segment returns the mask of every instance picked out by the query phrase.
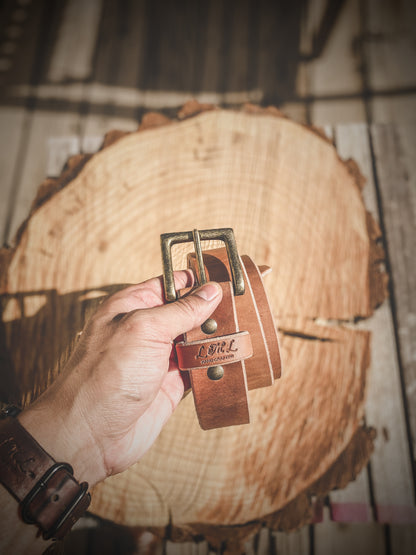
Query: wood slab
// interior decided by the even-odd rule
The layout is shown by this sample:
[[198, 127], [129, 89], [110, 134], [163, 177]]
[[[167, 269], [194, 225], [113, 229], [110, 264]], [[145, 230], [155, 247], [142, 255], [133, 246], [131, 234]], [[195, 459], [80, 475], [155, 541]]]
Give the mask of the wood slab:
[[[179, 113], [184, 121], [173, 121], [153, 113], [145, 117], [139, 133], [110, 133], [101, 152], [92, 157], [75, 156], [60, 179], [44, 182], [30, 216], [17, 235], [14, 248], [1, 251], [2, 352], [5, 368], [1, 399], [28, 402], [45, 388], [65, 359], [73, 341], [99, 298], [127, 283], [136, 282], [160, 273], [159, 233], [197, 228], [234, 227], [240, 252], [274, 268], [266, 284], [281, 336], [284, 371], [282, 379], [270, 388], [250, 392], [252, 425], [205, 432], [198, 427], [191, 396], [187, 395], [153, 447], [141, 461], [124, 474], [109, 479], [94, 490], [92, 510], [102, 516], [130, 526], [145, 527], [178, 541], [204, 534], [214, 545], [232, 537], [238, 542], [266, 522], [271, 528], [290, 530], [313, 518], [312, 501], [335, 487], [346, 485], [367, 461], [372, 448], [373, 431], [362, 427], [370, 333], [348, 328], [345, 323], [370, 316], [386, 295], [386, 278], [380, 267], [384, 255], [379, 245], [380, 231], [365, 209], [361, 192], [363, 179], [355, 164], [341, 160], [332, 144], [317, 132], [284, 118], [274, 109], [262, 110], [250, 106], [241, 112], [211, 110], [197, 114], [202, 108], [192, 103]], [[174, 261], [177, 268], [184, 266], [187, 248], [180, 246], [174, 250]]]

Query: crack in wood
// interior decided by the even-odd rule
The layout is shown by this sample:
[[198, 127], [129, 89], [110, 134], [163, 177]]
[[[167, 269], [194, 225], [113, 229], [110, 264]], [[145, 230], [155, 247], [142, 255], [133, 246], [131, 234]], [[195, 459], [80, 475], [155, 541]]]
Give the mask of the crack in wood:
[[321, 337], [314, 335], [308, 334], [298, 331], [293, 330], [285, 329], [278, 327], [278, 331], [283, 335], [289, 336], [292, 337], [297, 338], [314, 341], [329, 342], [334, 342], [334, 340], [329, 338]]

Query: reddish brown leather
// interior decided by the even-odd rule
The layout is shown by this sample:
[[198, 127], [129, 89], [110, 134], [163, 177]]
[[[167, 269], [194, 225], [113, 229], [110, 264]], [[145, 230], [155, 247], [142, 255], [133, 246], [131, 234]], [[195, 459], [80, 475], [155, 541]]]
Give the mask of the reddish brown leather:
[[[216, 334], [208, 337], [199, 329], [188, 333], [183, 344], [204, 340], [214, 342], [218, 335], [223, 335], [228, 322], [232, 320], [238, 330], [249, 332], [253, 350], [253, 356], [244, 360], [242, 371], [239, 375], [240, 382], [234, 386], [235, 375], [228, 371], [228, 364], [224, 369], [224, 377], [217, 381], [210, 380], [207, 375], [199, 370], [194, 370], [190, 373], [196, 408], [201, 425], [205, 429], [214, 428], [244, 423], [241, 407], [247, 403], [247, 389], [252, 389], [272, 385], [275, 378], [280, 377], [281, 365], [279, 345], [275, 326], [259, 269], [249, 257], [244, 254], [242, 262], [245, 284], [245, 294], [237, 296], [233, 296], [232, 277], [226, 248], [221, 248], [203, 252], [203, 257], [207, 278], [221, 283], [224, 293], [223, 300], [213, 317], [219, 324]], [[195, 253], [191, 253], [188, 257], [188, 266], [195, 271], [196, 261]], [[225, 283], [229, 284], [230, 288], [224, 288]], [[195, 357], [195, 349], [191, 352]], [[242, 380], [244, 374], [244, 388]]]
[[[196, 410], [201, 428], [205, 430], [240, 424], [249, 423], [249, 413], [247, 395], [247, 384], [245, 370], [245, 360], [228, 364], [224, 368], [224, 376], [219, 380], [212, 380], [208, 377], [207, 368], [194, 369], [189, 371], [190, 379], [193, 392]], [[215, 334], [208, 336], [199, 327], [192, 330], [185, 335], [185, 343], [199, 341], [210, 337], [210, 341], [214, 337], [234, 334], [239, 331], [232, 284], [228, 281], [220, 283], [223, 291], [223, 297], [220, 304], [211, 316], [218, 324], [217, 330]]]
[[253, 350], [250, 335], [247, 331], [235, 333], [231, 335], [217, 336], [215, 338], [205, 339], [189, 343], [181, 342], [176, 344], [176, 350], [179, 368], [182, 370], [188, 370], [219, 365], [223, 366], [231, 363], [246, 359], [252, 356]]
[[[241, 330], [249, 330], [252, 341], [254, 356], [246, 361], [247, 386], [249, 390], [274, 384], [274, 379], [280, 377], [281, 371], [281, 363], [279, 346], [276, 329], [267, 296], [260, 273], [256, 265], [247, 255], [243, 255], [241, 259], [245, 278], [245, 295], [235, 296], [235, 302], [239, 324]], [[225, 247], [204, 252], [204, 260], [208, 279], [215, 281], [231, 281], [232, 277], [227, 254]], [[195, 256], [191, 253], [188, 264], [194, 269], [195, 263]]]
[[233, 363], [224, 367], [224, 377], [218, 381], [209, 379], [206, 370], [202, 369], [194, 370], [190, 371], [191, 381], [195, 404], [201, 428], [205, 430], [235, 425], [246, 424], [250, 422], [247, 394], [247, 386], [244, 365], [245, 361]]
[[[0, 419], [0, 481], [19, 502], [24, 501], [39, 481], [43, 481], [39, 491], [26, 506], [28, 517], [45, 532], [55, 525], [63, 513], [82, 492], [87, 484], [80, 485], [70, 473], [69, 471], [63, 468], [58, 470], [49, 480], [42, 479], [56, 461], [48, 455], [36, 441], [14, 417]], [[90, 499], [90, 495], [83, 495], [80, 499], [70, 516], [53, 536], [61, 539], [88, 507]]]
[[[247, 274], [249, 284], [254, 294], [259, 320], [263, 330], [262, 337], [264, 341], [264, 348], [268, 353], [268, 360], [270, 365], [273, 378], [278, 379], [281, 375], [281, 361], [279, 341], [269, 302], [266, 291], [264, 287], [259, 267], [255, 264], [251, 258], [246, 255], [242, 255], [243, 266]], [[257, 358], [257, 350], [256, 352], [256, 358], [253, 362], [253, 367], [247, 368], [248, 388], [251, 389], [262, 386], [255, 385], [254, 375], [256, 375], [254, 368], [259, 368], [260, 362]], [[239, 305], [239, 297], [236, 297], [236, 303], [238, 314], [242, 310]], [[253, 343], [258, 347], [258, 343], [253, 339]], [[252, 338], [254, 332], [250, 330]]]

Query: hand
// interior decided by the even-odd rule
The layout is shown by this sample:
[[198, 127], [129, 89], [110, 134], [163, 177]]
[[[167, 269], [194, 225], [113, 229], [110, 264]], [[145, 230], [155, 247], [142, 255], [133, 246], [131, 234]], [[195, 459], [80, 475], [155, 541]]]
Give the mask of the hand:
[[[88, 323], [71, 358], [52, 386], [34, 403], [19, 416], [20, 421], [50, 455], [57, 460], [71, 463], [78, 481], [86, 480], [92, 485], [109, 476], [123, 471], [139, 459], [152, 444], [181, 399], [184, 391], [184, 384], [177, 364], [170, 359], [173, 341], [178, 336], [202, 324], [212, 313], [221, 299], [221, 289], [216, 283], [209, 283], [176, 302], [164, 305], [161, 277], [127, 288], [106, 299]], [[175, 287], [180, 289], [191, 286], [194, 280], [190, 271], [175, 272]]]

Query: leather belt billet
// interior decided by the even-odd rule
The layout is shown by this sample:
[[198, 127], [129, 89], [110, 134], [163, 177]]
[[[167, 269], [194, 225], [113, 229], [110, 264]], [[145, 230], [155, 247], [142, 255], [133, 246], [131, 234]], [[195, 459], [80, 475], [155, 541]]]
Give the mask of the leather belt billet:
[[[166, 300], [172, 301], [189, 293], [189, 289], [176, 292], [173, 285], [173, 275], [171, 248], [173, 244], [194, 241], [196, 251], [188, 255], [188, 267], [193, 270], [199, 285], [208, 280], [219, 282], [223, 292], [222, 300], [208, 321], [184, 335], [182, 340], [176, 343], [176, 351], [179, 369], [188, 371], [200, 426], [203, 430], [250, 423], [248, 390], [272, 385], [281, 374], [281, 361], [278, 337], [261, 274], [268, 267], [260, 268], [246, 254], [239, 258], [232, 228], [223, 229], [163, 234], [161, 238], [165, 292]], [[200, 240], [217, 239], [224, 241], [226, 247], [202, 251]]]

